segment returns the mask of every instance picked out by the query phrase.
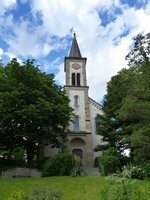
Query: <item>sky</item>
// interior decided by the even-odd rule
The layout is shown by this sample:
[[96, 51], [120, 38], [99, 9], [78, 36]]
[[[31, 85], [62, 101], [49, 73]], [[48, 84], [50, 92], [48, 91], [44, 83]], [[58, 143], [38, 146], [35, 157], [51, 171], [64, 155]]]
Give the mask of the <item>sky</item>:
[[150, 0], [0, 0], [0, 56], [5, 66], [12, 58], [16, 57], [20, 63], [29, 58], [35, 58], [35, 64], [39, 65], [42, 71], [48, 73], [54, 73], [55, 77], [56, 83], [63, 86], [65, 82], [64, 65], [64, 57], [68, 56], [74, 31], [75, 31], [82, 57], [87, 57], [87, 77], [89, 88], [89, 96], [98, 102], [102, 102], [103, 97], [106, 93], [107, 82], [123, 68], [127, 67], [127, 63], [125, 57], [131, 49], [136, 35], [140, 33], [145, 34], [150, 32]]

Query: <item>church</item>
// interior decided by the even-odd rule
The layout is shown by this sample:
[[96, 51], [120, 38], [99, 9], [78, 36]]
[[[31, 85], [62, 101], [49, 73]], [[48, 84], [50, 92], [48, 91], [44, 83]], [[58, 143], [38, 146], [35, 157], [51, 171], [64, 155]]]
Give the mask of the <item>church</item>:
[[[66, 131], [67, 131], [68, 139], [66, 146], [67, 150], [73, 154], [76, 154], [80, 156], [83, 167], [93, 167], [95, 158], [100, 155], [100, 152], [94, 152], [94, 148], [99, 144], [102, 137], [96, 134], [96, 118], [97, 114], [102, 114], [102, 108], [98, 103], [88, 96], [88, 92], [89, 88], [87, 85], [86, 68], [86, 64], [87, 58], [81, 56], [81, 54], [76, 38], [75, 32], [74, 35], [69, 55], [67, 58], [66, 56], [64, 62], [65, 82], [65, 86], [64, 86], [66, 94], [70, 100], [70, 105], [74, 110], [74, 119], [70, 122], [69, 126]], [[44, 151], [44, 156], [47, 157], [56, 154], [60, 150], [56, 149], [50, 150], [49, 146], [45, 146]]]

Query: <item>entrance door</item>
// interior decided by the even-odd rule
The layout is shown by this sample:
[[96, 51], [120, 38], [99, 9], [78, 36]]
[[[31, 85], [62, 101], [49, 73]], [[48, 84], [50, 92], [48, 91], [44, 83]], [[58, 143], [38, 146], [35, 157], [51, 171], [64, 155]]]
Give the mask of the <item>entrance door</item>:
[[79, 156], [80, 160], [80, 165], [84, 164], [82, 163], [83, 155], [83, 151], [80, 149], [73, 149], [72, 152], [73, 155], [75, 155]]
[[72, 152], [73, 155], [78, 155], [82, 160], [83, 156], [83, 151], [80, 149], [73, 149]]

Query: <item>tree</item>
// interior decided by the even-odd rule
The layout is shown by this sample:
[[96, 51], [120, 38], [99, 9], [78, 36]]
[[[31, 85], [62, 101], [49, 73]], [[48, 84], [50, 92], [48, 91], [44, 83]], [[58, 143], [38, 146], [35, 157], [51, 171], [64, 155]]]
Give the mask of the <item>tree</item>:
[[133, 69], [128, 70], [126, 69], [122, 69], [116, 76], [112, 77], [110, 82], [108, 83], [107, 88], [107, 93], [104, 97], [103, 106], [102, 105], [103, 112], [104, 114], [100, 116], [99, 114], [98, 118], [99, 116], [99, 124], [98, 133], [104, 137], [102, 139], [104, 143], [97, 147], [97, 150], [105, 150], [110, 147], [114, 147], [117, 148], [120, 153], [126, 149], [127, 148], [127, 141], [126, 143], [127, 137], [125, 140], [125, 135], [123, 123], [119, 119], [117, 116], [118, 115], [118, 111], [121, 107], [122, 105], [122, 101], [127, 95], [127, 94], [133, 92], [131, 91], [130, 91], [133, 84], [134, 76]]
[[138, 66], [134, 83], [134, 89], [131, 94], [128, 95], [123, 99], [121, 108], [118, 111], [118, 119], [122, 121], [122, 123], [127, 124], [124, 128], [124, 130], [129, 132], [129, 130], [131, 134], [129, 138], [131, 144], [131, 148], [133, 149], [134, 156], [137, 161], [140, 160], [149, 160], [150, 158], [149, 151], [150, 153], [150, 112], [149, 114], [150, 106], [150, 61], [145, 61], [147, 62], [144, 62]]
[[35, 151], [40, 144], [50, 144], [54, 147], [61, 147], [65, 144], [66, 136], [65, 129], [69, 121], [72, 114], [72, 108], [69, 107], [69, 99], [65, 94], [62, 87], [56, 85], [54, 81], [54, 75], [50, 74], [42, 73], [38, 68], [34, 66], [34, 61], [27, 60], [26, 62], [22, 64], [18, 63], [16, 59], [11, 59], [13, 60], [4, 67], [0, 66], [0, 150], [9, 150], [10, 155], [14, 148], [19, 147], [24, 148], [27, 153], [27, 157], [28, 161], [32, 160]]
[[99, 116], [99, 134], [103, 136], [103, 141], [108, 142], [103, 145], [99, 146], [99, 149], [106, 149], [109, 147], [113, 147], [117, 148], [120, 152], [126, 148], [130, 148], [131, 154], [137, 160], [145, 160], [150, 159], [149, 150], [150, 152], [150, 116], [149, 112], [150, 108], [150, 62], [149, 58], [150, 52], [150, 33], [144, 36], [139, 34], [135, 39], [135, 43], [133, 48], [126, 58], [129, 62], [129, 69], [124, 69], [119, 72], [116, 76], [112, 77], [111, 81], [107, 84], [107, 93], [104, 98], [103, 110], [104, 114], [103, 116]]

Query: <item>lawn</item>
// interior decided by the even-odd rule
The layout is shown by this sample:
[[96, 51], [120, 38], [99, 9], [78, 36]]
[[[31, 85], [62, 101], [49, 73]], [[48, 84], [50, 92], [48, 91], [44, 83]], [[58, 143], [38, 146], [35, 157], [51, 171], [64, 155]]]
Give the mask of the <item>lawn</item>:
[[[103, 188], [105, 188], [109, 186], [111, 182], [104, 177], [94, 177], [90, 176], [88, 177], [75, 178], [73, 177], [59, 177], [39, 178], [25, 178], [5, 179], [0, 179], [0, 200], [6, 200], [10, 196], [13, 191], [24, 191], [28, 193], [31, 192], [32, 188], [39, 187], [47, 187], [53, 189], [58, 189], [62, 191], [63, 195], [63, 200], [100, 200], [100, 194]], [[143, 189], [148, 186], [150, 189], [150, 181], [137, 181], [135, 185], [141, 189]]]

